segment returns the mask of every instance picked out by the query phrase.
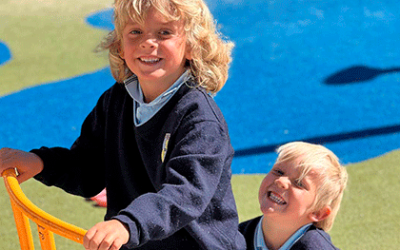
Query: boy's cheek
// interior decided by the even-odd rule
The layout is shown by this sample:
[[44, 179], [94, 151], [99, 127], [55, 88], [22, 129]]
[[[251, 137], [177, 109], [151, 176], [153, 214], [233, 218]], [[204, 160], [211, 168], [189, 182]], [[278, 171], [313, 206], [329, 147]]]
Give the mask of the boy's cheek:
[[267, 174], [262, 181], [261, 185], [260, 183], [259, 193], [259, 197], [260, 197], [267, 192], [268, 187], [272, 182], [271, 178], [270, 178], [269, 174]]

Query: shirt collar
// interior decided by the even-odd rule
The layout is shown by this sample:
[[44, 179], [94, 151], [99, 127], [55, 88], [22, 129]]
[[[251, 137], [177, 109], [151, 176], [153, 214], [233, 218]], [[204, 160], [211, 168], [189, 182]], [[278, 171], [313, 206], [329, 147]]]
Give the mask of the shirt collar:
[[[311, 223], [305, 225], [295, 232], [279, 249], [280, 250], [289, 250], [305, 233], [310, 227], [313, 224]], [[269, 250], [265, 243], [263, 234], [262, 225], [263, 216], [260, 220], [255, 231], [254, 240], [254, 249], [257, 250]]]
[[178, 80], [173, 83], [170, 87], [150, 103], [145, 103], [143, 93], [136, 75], [133, 75], [124, 81], [126, 90], [133, 99], [134, 100], [133, 105], [134, 114], [133, 115], [134, 119], [134, 123], [137, 127], [145, 123], [153, 117], [169, 100], [178, 90], [191, 76], [190, 70], [186, 70], [179, 78]]
[[162, 102], [162, 100], [169, 96], [174, 94], [181, 86], [184, 83], [190, 78], [191, 74], [190, 75], [190, 70], [186, 70], [174, 83], [174, 84], [170, 86], [170, 87], [151, 102], [149, 103], [145, 103], [143, 93], [136, 75], [133, 75], [126, 80], [124, 81], [125, 87], [127, 90], [129, 94], [138, 104], [146, 106], [154, 106]]

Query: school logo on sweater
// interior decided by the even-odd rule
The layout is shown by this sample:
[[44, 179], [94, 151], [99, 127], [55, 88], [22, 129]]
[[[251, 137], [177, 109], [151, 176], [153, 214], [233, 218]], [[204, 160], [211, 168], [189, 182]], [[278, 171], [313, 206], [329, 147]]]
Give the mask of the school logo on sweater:
[[162, 149], [161, 156], [161, 160], [163, 163], [168, 149], [168, 145], [170, 137], [170, 133], [166, 133], [164, 139]]

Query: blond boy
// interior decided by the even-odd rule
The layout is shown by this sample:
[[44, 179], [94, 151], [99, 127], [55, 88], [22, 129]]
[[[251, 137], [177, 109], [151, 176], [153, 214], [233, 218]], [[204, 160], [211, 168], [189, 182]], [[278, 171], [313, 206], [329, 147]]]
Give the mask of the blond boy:
[[337, 157], [329, 150], [323, 146], [302, 142], [293, 142], [281, 146], [278, 150], [278, 157], [273, 167], [263, 180], [259, 190], [259, 197], [260, 209], [263, 215], [254, 219], [241, 223], [239, 229], [246, 238], [247, 249], [268, 250], [304, 249], [311, 250], [322, 250], [336, 249], [327, 233], [331, 228], [340, 205], [348, 177], [346, 169], [340, 165]]

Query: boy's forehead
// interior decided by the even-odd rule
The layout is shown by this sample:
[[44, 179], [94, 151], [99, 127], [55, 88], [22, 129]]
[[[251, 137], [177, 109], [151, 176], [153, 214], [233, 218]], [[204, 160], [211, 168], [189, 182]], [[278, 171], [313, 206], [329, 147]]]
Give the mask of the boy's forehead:
[[125, 25], [132, 24], [139, 24], [144, 25], [145, 20], [150, 13], [154, 15], [157, 19], [159, 21], [164, 24], [168, 24], [178, 20], [174, 16], [170, 14], [172, 13], [161, 12], [153, 7], [149, 7], [151, 8], [145, 10], [141, 13], [137, 13], [133, 11], [129, 13], [129, 14], [125, 16]]
[[278, 167], [288, 169], [298, 170], [301, 169], [302, 162], [300, 158], [292, 158], [294, 159], [289, 159], [279, 160], [279, 159], [275, 162], [274, 167]]
[[299, 176], [303, 175], [312, 178], [316, 178], [319, 174], [319, 170], [315, 167], [304, 164], [300, 156], [300, 158], [283, 161], [278, 162], [277, 161], [273, 167], [273, 169], [280, 168], [287, 171], [292, 171]]

